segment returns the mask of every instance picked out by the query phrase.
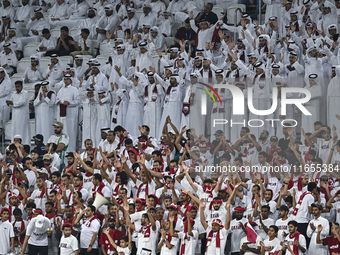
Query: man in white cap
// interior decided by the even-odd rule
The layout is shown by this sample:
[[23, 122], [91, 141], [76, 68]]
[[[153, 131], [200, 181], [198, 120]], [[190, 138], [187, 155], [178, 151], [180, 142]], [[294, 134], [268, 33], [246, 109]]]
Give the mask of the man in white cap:
[[96, 31], [98, 34], [97, 40], [100, 42], [101, 42], [106, 39], [106, 34], [107, 32], [111, 34], [113, 33], [116, 26], [117, 25], [118, 25], [120, 21], [117, 15], [113, 15], [113, 9], [114, 9], [113, 5], [108, 5], [104, 7], [105, 12], [105, 16], [102, 16], [98, 21], [96, 25]]
[[33, 55], [32, 57], [31, 55], [31, 66], [27, 67], [25, 71], [23, 76], [24, 84], [25, 87], [30, 87], [37, 83], [38, 82], [43, 80], [43, 78], [42, 73], [39, 67], [39, 58]]
[[155, 73], [155, 69], [153, 69], [147, 73], [148, 79], [148, 84], [145, 88], [144, 97], [144, 113], [143, 124], [148, 126], [150, 129], [150, 135], [155, 138], [159, 133], [161, 115], [162, 103], [164, 95], [162, 85], [157, 81], [162, 79]]
[[101, 72], [100, 67], [100, 63], [96, 61], [96, 62], [92, 64], [91, 71], [91, 75], [86, 81], [84, 85], [84, 88], [94, 88], [96, 92], [97, 91], [107, 91], [109, 90], [109, 86], [108, 81], [105, 75]]
[[43, 214], [42, 210], [36, 209], [35, 208], [34, 213], [35, 217], [31, 220], [27, 228], [26, 234], [23, 246], [22, 245], [22, 250], [20, 255], [24, 255], [28, 244], [29, 254], [48, 254], [48, 236], [52, 234], [53, 229], [51, 226], [50, 220], [42, 215]]
[[69, 137], [69, 144], [68, 151], [74, 151], [76, 147], [77, 132], [78, 124], [78, 108], [80, 101], [79, 91], [75, 86], [71, 86], [72, 82], [72, 75], [66, 74], [64, 78], [65, 87], [60, 89], [57, 95], [57, 99], [56, 103], [58, 111], [57, 112], [57, 120], [63, 123], [65, 132]]
[[45, 28], [50, 29], [50, 25], [49, 24], [44, 18], [42, 8], [39, 7], [34, 10], [34, 17], [31, 18], [28, 22], [26, 26], [26, 27], [29, 31], [29, 33], [28, 34], [32, 36], [41, 36], [42, 34], [42, 30]]
[[139, 29], [139, 32], [141, 32], [142, 26], [145, 24], [152, 26], [156, 26], [157, 16], [156, 14], [152, 12], [152, 8], [150, 4], [148, 3], [144, 3], [143, 6], [143, 14], [140, 16], [138, 25]]
[[86, 17], [87, 11], [89, 8], [89, 6], [85, 0], [76, 0], [76, 2], [71, 5], [68, 10], [69, 19], [72, 20], [78, 20], [82, 19]]
[[[23, 90], [23, 81], [15, 81], [15, 88], [16, 92], [12, 94], [10, 100], [6, 101], [7, 105], [12, 107], [12, 136], [19, 134], [22, 138], [23, 144], [30, 144], [31, 141], [30, 128], [26, 128], [30, 126], [29, 111], [29, 96], [27, 91]], [[0, 72], [4, 72], [4, 69], [0, 68]]]
[[12, 87], [12, 83], [5, 69], [1, 68], [0, 69], [0, 118], [4, 121], [1, 122], [0, 123], [0, 128], [4, 128], [4, 126], [2, 126], [2, 122], [3, 122], [3, 124], [7, 123], [10, 117], [10, 109], [7, 105], [7, 101], [10, 100]]
[[59, 59], [57, 55], [58, 54], [52, 54], [51, 57], [51, 64], [47, 67], [43, 73], [43, 78], [47, 79], [47, 80], [50, 84], [51, 88], [52, 87], [63, 78], [63, 71], [65, 71], [65, 69], [62, 63]]

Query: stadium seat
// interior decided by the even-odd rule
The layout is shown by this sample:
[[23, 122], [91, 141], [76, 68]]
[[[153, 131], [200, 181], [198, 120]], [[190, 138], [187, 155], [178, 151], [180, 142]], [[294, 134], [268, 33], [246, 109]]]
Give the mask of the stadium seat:
[[54, 28], [51, 30], [51, 35], [57, 38], [61, 37], [60, 36], [60, 28], [62, 27], [58, 26]]
[[99, 49], [100, 45], [98, 41], [96, 40], [90, 40], [92, 41], [92, 45], [91, 52], [93, 57], [96, 57], [99, 53]]
[[23, 58], [18, 62], [17, 67], [17, 73], [24, 73], [28, 66], [29, 67], [31, 65], [31, 61], [30, 58]]
[[175, 36], [176, 33], [179, 28], [182, 27], [182, 23], [178, 22], [174, 22], [173, 26], [172, 24], [171, 32], [172, 36]]
[[42, 72], [45, 71], [45, 70], [47, 67], [51, 62], [49, 57], [42, 57], [44, 58], [40, 58], [39, 63], [40, 68]]
[[96, 58], [101, 65], [102, 66], [104, 66], [108, 60], [108, 58], [111, 56], [107, 55], [98, 55]]
[[212, 12], [214, 12], [217, 16], [219, 19], [221, 16], [223, 15], [221, 14], [225, 12], [225, 8], [221, 5], [215, 5], [212, 10]]
[[[242, 15], [246, 10], [246, 6], [242, 4], [235, 4], [228, 8], [227, 13], [228, 21], [227, 25], [235, 25], [235, 15], [237, 15], [236, 22], [237, 25], [240, 22]], [[238, 9], [242, 9], [239, 11], [238, 10], [236, 14], [236, 10]]]
[[172, 45], [174, 44], [174, 37], [165, 37], [165, 43], [168, 48]]
[[160, 59], [158, 55], [154, 55], [152, 59], [153, 65], [156, 69], [156, 72], [159, 73], [161, 63], [160, 65]]
[[17, 81], [22, 80], [24, 79], [22, 78], [24, 74], [25, 73], [17, 73], [13, 74], [10, 78], [10, 79], [14, 87], [14, 83]]
[[140, 17], [143, 13], [143, 10], [136, 10], [134, 17], [135, 17], [138, 21]]
[[23, 55], [24, 53], [24, 58], [27, 58], [37, 53], [37, 48], [40, 43], [38, 42], [32, 42], [28, 44], [24, 47]]
[[63, 63], [65, 67], [69, 67], [70, 65], [70, 63], [71, 65], [73, 61], [73, 57], [71, 56], [61, 56], [60, 59]]
[[69, 34], [71, 37], [75, 37], [75, 36], [79, 35], [79, 27], [77, 26], [75, 27], [73, 27], [73, 28], [69, 30]]
[[[5, 125], [5, 140], [7, 141], [11, 141], [12, 129], [12, 120], [8, 121]], [[30, 122], [31, 134], [36, 134], [35, 131], [35, 119], [30, 119]]]
[[29, 30], [25, 28], [20, 28], [20, 31], [22, 34], [23, 35], [29, 34], [28, 33]]

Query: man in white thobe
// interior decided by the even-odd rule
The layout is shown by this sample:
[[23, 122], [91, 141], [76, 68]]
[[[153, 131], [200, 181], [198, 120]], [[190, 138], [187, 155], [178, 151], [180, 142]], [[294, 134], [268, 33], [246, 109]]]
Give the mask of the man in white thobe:
[[96, 31], [98, 34], [97, 40], [101, 43], [105, 38], [106, 40], [106, 33], [108, 30], [110, 34], [113, 34], [115, 29], [116, 25], [118, 25], [120, 21], [117, 15], [113, 15], [113, 11], [114, 7], [111, 5], [107, 5], [104, 9], [106, 15], [101, 17], [98, 21], [96, 25]]
[[57, 107], [57, 120], [63, 123], [65, 132], [69, 137], [69, 142], [68, 151], [74, 151], [76, 147], [77, 134], [78, 122], [78, 108], [80, 101], [79, 91], [75, 86], [71, 86], [72, 80], [72, 76], [68, 73], [64, 78], [65, 87], [60, 89], [57, 95], [57, 99], [56, 103]]
[[141, 30], [143, 26], [144, 25], [148, 25], [151, 27], [156, 25], [157, 18], [157, 14], [152, 12], [152, 9], [150, 4], [149, 3], [145, 3], [143, 6], [143, 14], [140, 16], [138, 26], [139, 30]]
[[4, 127], [1, 125], [5, 125], [8, 121], [10, 116], [10, 109], [7, 105], [6, 101], [7, 101], [11, 98], [12, 83], [8, 75], [4, 69], [0, 67], [0, 119], [3, 121], [0, 121], [0, 129]]
[[89, 8], [87, 12], [87, 17], [83, 19], [80, 19], [77, 26], [79, 29], [79, 34], [81, 33], [81, 29], [84, 28], [88, 28], [90, 32], [89, 36], [88, 38], [92, 40], [96, 40], [97, 38], [96, 25], [100, 17], [101, 16], [97, 15], [96, 10], [93, 8]]
[[4, 49], [3, 48], [3, 45], [9, 43], [11, 44], [11, 47], [14, 52], [17, 51], [22, 51], [22, 47], [23, 49], [21, 38], [20, 39], [17, 35], [17, 29], [12, 27], [7, 30], [8, 34], [8, 35], [5, 39], [0, 45], [0, 50]]
[[59, 21], [62, 21], [67, 19], [68, 17], [68, 10], [70, 6], [63, 0], [57, 0], [55, 4], [53, 6], [49, 11], [49, 22], [52, 27], [53, 27], [57, 26]]
[[87, 139], [91, 139], [95, 144], [98, 142], [96, 133], [99, 133], [97, 129], [97, 118], [98, 120], [97, 112], [98, 98], [97, 93], [96, 93], [94, 88], [88, 88], [84, 90], [83, 90], [81, 95], [82, 99], [82, 104], [83, 108], [82, 113], [83, 118], [82, 131], [82, 144], [85, 144], [85, 140]]
[[101, 91], [107, 91], [109, 90], [109, 86], [107, 77], [102, 73], [100, 67], [100, 63], [96, 62], [94, 62], [93, 64], [92, 62], [91, 73], [92, 75], [87, 79], [85, 85], [84, 83], [84, 88], [94, 88], [96, 92]]
[[14, 19], [15, 24], [19, 27], [26, 27], [26, 25], [30, 18], [34, 16], [34, 10], [32, 6], [29, 2], [29, 0], [23, 0], [21, 1], [22, 5], [20, 7], [16, 7], [16, 13]]
[[[12, 134], [12, 141], [15, 135], [21, 135], [22, 139], [22, 143], [30, 145], [31, 139], [30, 125], [29, 110], [29, 96], [28, 92], [23, 89], [22, 81], [15, 81], [15, 87], [16, 93], [13, 93], [10, 99], [6, 101], [7, 105], [12, 107], [12, 128], [11, 126]], [[4, 68], [0, 68], [0, 72], [4, 72]]]
[[69, 19], [72, 20], [78, 20], [82, 19], [86, 17], [89, 6], [85, 0], [77, 0], [75, 4], [74, 2], [69, 8], [68, 11]]
[[41, 36], [44, 28], [50, 29], [50, 25], [49, 24], [45, 19], [42, 12], [42, 8], [38, 8], [34, 10], [35, 15], [29, 20], [26, 26], [26, 27], [29, 31], [28, 35], [29, 34], [31, 36]]
[[50, 83], [50, 87], [52, 87], [63, 78], [63, 71], [65, 71], [65, 69], [61, 62], [58, 58], [57, 54], [52, 54], [51, 57], [51, 64], [47, 67], [43, 73], [43, 78], [48, 79], [46, 80]]
[[31, 66], [27, 67], [23, 76], [24, 86], [27, 87], [33, 87], [35, 84], [36, 83], [43, 80], [42, 73], [39, 66], [39, 60], [37, 57], [33, 56], [31, 56]]
[[162, 79], [155, 72], [155, 74], [151, 71], [147, 72], [148, 80], [148, 84], [145, 88], [144, 95], [144, 112], [143, 125], [147, 125], [150, 129], [150, 135], [155, 138], [159, 133], [160, 123], [163, 98], [164, 97], [163, 88], [157, 81]]

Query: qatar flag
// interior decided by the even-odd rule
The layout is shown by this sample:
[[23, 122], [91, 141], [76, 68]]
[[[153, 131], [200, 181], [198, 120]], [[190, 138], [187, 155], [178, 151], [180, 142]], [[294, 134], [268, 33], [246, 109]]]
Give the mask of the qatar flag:
[[247, 223], [246, 223], [247, 239], [250, 242], [254, 244], [256, 243], [257, 235], [255, 231], [249, 222]]

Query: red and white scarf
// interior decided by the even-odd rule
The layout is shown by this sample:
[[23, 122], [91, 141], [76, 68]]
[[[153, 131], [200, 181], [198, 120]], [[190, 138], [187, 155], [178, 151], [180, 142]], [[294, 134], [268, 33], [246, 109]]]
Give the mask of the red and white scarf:
[[216, 243], [216, 255], [220, 255], [221, 253], [221, 244], [220, 239], [221, 239], [220, 235], [220, 231], [214, 232], [211, 230], [208, 235], [207, 238], [206, 250], [205, 251], [207, 255], [207, 250], [209, 245], [210, 247], [212, 240], [212, 239], [214, 236], [215, 233]]
[[[184, 226], [184, 235], [185, 233], [184, 237], [181, 242], [180, 253], [180, 255], [185, 255], [185, 250], [186, 244], [188, 237], [188, 217], [185, 221]], [[190, 218], [191, 227], [193, 228], [193, 226], [195, 222], [194, 220]]]
[[297, 232], [293, 235], [289, 235], [289, 238], [292, 239], [294, 238], [293, 247], [293, 251], [295, 255], [299, 255], [299, 249], [297, 245], [295, 244], [297, 240], [298, 241], [299, 241], [299, 237], [301, 233]]
[[164, 101], [164, 103], [168, 103], [170, 96], [170, 95], [172, 88], [174, 88], [178, 86], [178, 84], [174, 84], [176, 85], [170, 85], [167, 89]]
[[102, 191], [105, 186], [105, 185], [102, 181], [99, 186], [94, 186], [92, 190], [92, 197], [94, 201], [96, 193], [98, 193], [103, 196], [104, 196], [102, 192]]
[[148, 181], [146, 184], [142, 183], [139, 187], [137, 193], [137, 197], [139, 197], [139, 192], [140, 194], [141, 188], [145, 185], [146, 186], [145, 189], [145, 197], [142, 199], [147, 199], [149, 194], [147, 193], [149, 193], [148, 188], [148, 183], [149, 185]]
[[122, 100], [121, 98], [114, 106], [113, 108], [112, 115], [112, 123], [115, 123], [116, 125], [117, 121], [117, 115], [119, 110], [119, 106]]
[[304, 197], [309, 194], [313, 194], [311, 192], [307, 191], [305, 191], [300, 197], [298, 202], [292, 214], [292, 215], [296, 216], [300, 207]]
[[150, 222], [147, 226], [143, 226], [140, 228], [138, 236], [140, 237], [142, 235], [144, 236], [143, 241], [144, 242], [148, 242], [150, 238], [151, 234], [151, 224]]
[[[154, 84], [154, 89], [153, 87], [151, 98], [152, 102], [156, 102], [158, 94], [157, 86], [158, 85]], [[145, 87], [144, 100], [144, 106], [146, 106], [149, 100], [148, 90], [149, 86], [151, 87], [152, 85], [148, 85]]]
[[[20, 232], [24, 231], [25, 229], [25, 225], [24, 220], [21, 220]], [[24, 242], [25, 237], [24, 236], [20, 236], [20, 243], [23, 244]], [[13, 226], [14, 228], [15, 226], [17, 222], [18, 221], [14, 221]]]
[[95, 214], [92, 218], [88, 219], [83, 219], [83, 225], [87, 226], [85, 227], [90, 227], [93, 220], [97, 219], [97, 217]]

